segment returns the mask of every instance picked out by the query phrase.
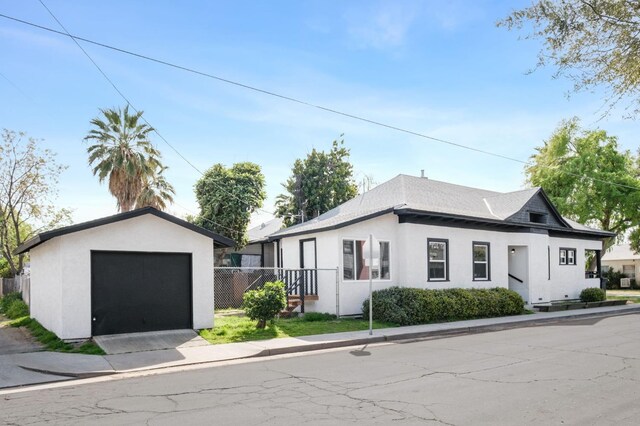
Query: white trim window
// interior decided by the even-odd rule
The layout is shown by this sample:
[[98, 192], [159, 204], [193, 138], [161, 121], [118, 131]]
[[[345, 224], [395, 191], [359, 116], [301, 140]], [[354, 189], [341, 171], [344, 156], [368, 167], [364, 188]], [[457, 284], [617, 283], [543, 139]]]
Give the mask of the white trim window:
[[428, 281], [448, 281], [449, 277], [448, 270], [448, 240], [444, 239], [428, 239], [428, 254], [427, 258], [428, 268]]
[[560, 249], [559, 252], [559, 264], [562, 265], [566, 265], [567, 263], [567, 250], [565, 249]]
[[473, 242], [473, 281], [490, 281], [490, 244], [483, 242]]
[[[365, 254], [364, 247], [366, 240], [345, 239], [342, 244], [343, 256], [343, 280], [348, 281], [369, 280], [369, 266], [367, 266], [369, 259], [365, 259]], [[380, 257], [377, 259], [373, 258], [372, 279], [379, 280], [390, 280], [390, 243], [387, 241], [380, 241]]]
[[562, 265], [576, 265], [576, 249], [574, 248], [560, 248], [559, 251], [559, 264]]

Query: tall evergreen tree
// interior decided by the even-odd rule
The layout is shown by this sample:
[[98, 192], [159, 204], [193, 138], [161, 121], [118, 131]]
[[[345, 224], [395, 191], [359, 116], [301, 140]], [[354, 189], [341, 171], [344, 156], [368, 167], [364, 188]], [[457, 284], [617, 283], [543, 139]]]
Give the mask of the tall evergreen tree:
[[357, 186], [353, 177], [353, 167], [349, 160], [350, 151], [344, 145], [344, 140], [333, 141], [331, 150], [327, 152], [314, 150], [304, 159], [298, 159], [293, 163], [292, 174], [283, 185], [287, 193], [278, 196], [276, 202], [276, 216], [283, 218], [285, 225], [290, 226], [316, 217], [354, 197], [357, 195]]

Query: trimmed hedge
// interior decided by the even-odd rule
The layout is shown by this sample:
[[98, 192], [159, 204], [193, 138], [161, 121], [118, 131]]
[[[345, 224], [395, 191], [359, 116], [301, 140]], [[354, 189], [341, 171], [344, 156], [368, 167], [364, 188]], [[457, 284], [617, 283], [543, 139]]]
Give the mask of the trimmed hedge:
[[[481, 289], [463, 289], [459, 288], [434, 290], [403, 287], [396, 286], [373, 292], [373, 318], [376, 320], [395, 323], [401, 325], [411, 325], [460, 320], [505, 316], [522, 314], [524, 310], [524, 301], [516, 292], [503, 288]], [[366, 299], [362, 305], [363, 315], [368, 316], [370, 300]]]
[[595, 287], [590, 288], [586, 288], [581, 291], [580, 296], [580, 300], [583, 302], [597, 302], [606, 300], [606, 292], [602, 289]]

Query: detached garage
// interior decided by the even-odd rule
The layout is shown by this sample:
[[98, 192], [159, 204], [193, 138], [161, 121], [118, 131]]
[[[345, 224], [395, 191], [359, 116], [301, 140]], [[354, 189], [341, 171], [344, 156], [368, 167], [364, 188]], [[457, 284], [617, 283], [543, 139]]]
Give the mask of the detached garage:
[[168, 214], [149, 207], [43, 233], [26, 242], [16, 250], [17, 254], [30, 251], [31, 265], [31, 316], [63, 339], [71, 340], [100, 335], [191, 328], [198, 329], [212, 327], [214, 301], [213, 270], [214, 248], [233, 246], [233, 241]]

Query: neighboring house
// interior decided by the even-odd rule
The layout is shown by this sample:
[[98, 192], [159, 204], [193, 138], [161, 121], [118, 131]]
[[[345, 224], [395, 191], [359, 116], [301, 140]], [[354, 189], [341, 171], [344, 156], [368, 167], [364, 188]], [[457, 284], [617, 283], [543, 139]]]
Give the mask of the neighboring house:
[[[541, 188], [535, 188], [506, 193], [495, 192], [405, 175], [400, 175], [310, 221], [275, 232], [270, 238], [276, 246], [278, 265], [287, 268], [335, 268], [333, 281], [318, 279], [318, 299], [306, 304], [306, 311], [331, 312], [346, 315], [361, 313], [361, 304], [368, 296], [369, 272], [373, 277], [375, 290], [397, 285], [424, 288], [479, 288], [502, 287], [515, 290], [530, 304], [577, 298], [584, 287], [601, 287], [598, 271], [585, 273], [586, 254], [595, 256], [598, 266], [604, 238], [615, 237], [613, 233], [590, 228], [561, 217]], [[371, 233], [379, 243], [380, 256], [370, 268], [365, 257], [364, 245]]]
[[224, 249], [216, 249], [216, 256], [217, 262], [215, 266], [234, 267], [274, 267], [274, 245], [268, 242], [268, 236], [282, 228], [283, 222], [279, 217], [274, 219], [252, 228], [247, 231], [248, 243], [242, 250]]
[[215, 247], [231, 247], [235, 242], [151, 207], [123, 213], [42, 233], [29, 240], [16, 249], [16, 254], [30, 251], [31, 279], [31, 316], [60, 337], [68, 340], [83, 339], [96, 335], [177, 329], [208, 328], [213, 326], [214, 292], [214, 269], [212, 259]]
[[632, 251], [629, 244], [622, 244], [610, 247], [602, 257], [602, 266], [604, 271], [611, 269], [621, 272], [628, 278], [635, 280], [640, 276], [640, 254], [637, 254]]

